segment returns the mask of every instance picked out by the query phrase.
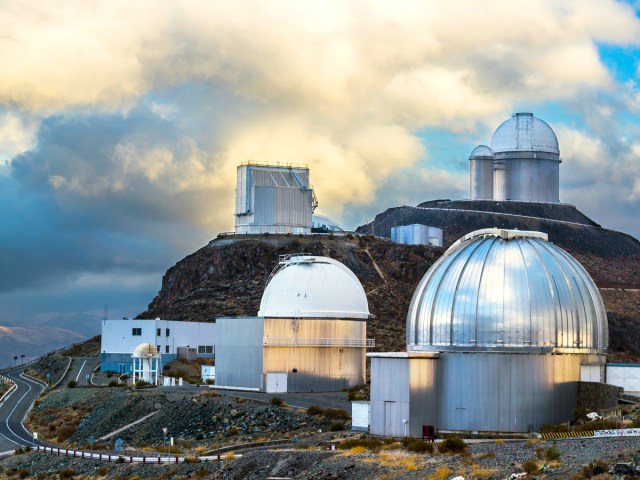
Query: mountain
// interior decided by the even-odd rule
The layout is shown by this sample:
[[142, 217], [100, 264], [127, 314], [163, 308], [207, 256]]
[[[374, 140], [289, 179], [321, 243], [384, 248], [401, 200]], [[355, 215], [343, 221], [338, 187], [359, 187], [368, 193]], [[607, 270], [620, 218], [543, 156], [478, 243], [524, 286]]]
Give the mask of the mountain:
[[8, 326], [4, 326], [0, 325], [0, 369], [14, 364], [14, 356], [18, 357], [17, 363], [23, 362], [21, 355], [25, 355], [24, 362], [28, 361], [33, 358], [48, 352], [70, 344], [84, 341], [88, 337], [73, 331], [55, 327], [45, 326], [28, 327]]
[[[375, 351], [401, 351], [405, 349], [405, 322], [407, 310], [416, 285], [427, 270], [444, 252], [446, 247], [466, 233], [483, 228], [498, 227], [549, 232], [549, 240], [569, 251], [584, 265], [601, 289], [609, 317], [611, 361], [640, 361], [640, 347], [635, 340], [640, 333], [640, 242], [626, 234], [602, 228], [572, 206], [564, 205], [475, 202], [432, 201], [413, 207], [392, 208], [378, 215], [372, 223], [357, 228], [362, 235], [330, 236], [301, 236], [281, 235], [243, 236], [223, 235], [171, 267], [164, 276], [161, 289], [146, 311], [137, 318], [164, 318], [198, 321], [211, 321], [220, 316], [256, 315], [269, 274], [277, 264], [279, 255], [302, 252], [331, 257], [344, 263], [355, 273], [364, 286], [373, 318], [368, 323], [368, 337], [376, 339]], [[420, 223], [443, 228], [445, 247], [399, 245], [388, 240], [391, 226]]]

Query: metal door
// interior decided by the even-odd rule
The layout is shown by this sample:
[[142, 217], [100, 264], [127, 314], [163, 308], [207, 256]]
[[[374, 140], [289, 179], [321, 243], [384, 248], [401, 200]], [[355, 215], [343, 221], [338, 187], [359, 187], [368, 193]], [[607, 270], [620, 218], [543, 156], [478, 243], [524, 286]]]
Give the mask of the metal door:
[[396, 421], [396, 406], [395, 402], [391, 401], [384, 401], [384, 436], [398, 436], [395, 431]]
[[287, 373], [277, 372], [270, 372], [266, 374], [266, 393], [287, 393]]

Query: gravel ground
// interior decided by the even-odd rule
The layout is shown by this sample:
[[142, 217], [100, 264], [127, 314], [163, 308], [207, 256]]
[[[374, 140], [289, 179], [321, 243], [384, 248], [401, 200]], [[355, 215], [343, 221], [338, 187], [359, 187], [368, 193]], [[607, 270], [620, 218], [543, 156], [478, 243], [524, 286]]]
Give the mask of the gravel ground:
[[[399, 479], [403, 480], [434, 479], [449, 480], [459, 475], [466, 479], [507, 479], [515, 472], [521, 472], [520, 466], [523, 461], [536, 457], [535, 449], [541, 446], [545, 448], [552, 446], [551, 442], [509, 442], [504, 444], [478, 443], [469, 445], [470, 455], [415, 454], [401, 450], [386, 450], [379, 453], [365, 452], [290, 449], [282, 450], [261, 450], [246, 452], [242, 458], [217, 463], [171, 466], [116, 464], [30, 453], [13, 457], [0, 462], [1, 478], [19, 478], [21, 470], [25, 478], [54, 478], [55, 473], [71, 467], [80, 478], [128, 479], [135, 475], [145, 478], [181, 479], [186, 478], [207, 478], [223, 480], [261, 480], [271, 477], [314, 480], [339, 479], [369, 480], [376, 479]], [[590, 462], [600, 458], [611, 466], [619, 462], [629, 462], [633, 465], [640, 463], [640, 438], [628, 438], [623, 440], [624, 455], [618, 459], [619, 440], [614, 439], [559, 441], [555, 444], [561, 455], [556, 464], [546, 466], [536, 478], [550, 480], [568, 480]], [[327, 440], [329, 434], [322, 434], [320, 439]], [[640, 477], [628, 476], [624, 480]], [[99, 467], [106, 469], [100, 473]]]
[[64, 374], [69, 363], [69, 359], [57, 354], [49, 354], [49, 355], [42, 357], [36, 362], [28, 368], [27, 373], [32, 374], [41, 380], [46, 381], [46, 376], [48, 372], [50, 376], [49, 384], [53, 385], [59, 381]]

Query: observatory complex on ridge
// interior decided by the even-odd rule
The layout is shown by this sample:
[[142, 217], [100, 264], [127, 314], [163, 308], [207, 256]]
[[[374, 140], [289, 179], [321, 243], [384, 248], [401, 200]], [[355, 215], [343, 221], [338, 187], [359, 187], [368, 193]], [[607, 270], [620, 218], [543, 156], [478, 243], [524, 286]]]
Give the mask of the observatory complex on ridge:
[[558, 141], [553, 129], [545, 122], [530, 113], [516, 113], [498, 127], [494, 133], [489, 146], [481, 145], [474, 148], [469, 158], [470, 164], [470, 199], [475, 200], [514, 201], [549, 203], [559, 203], [559, 166], [561, 162]]

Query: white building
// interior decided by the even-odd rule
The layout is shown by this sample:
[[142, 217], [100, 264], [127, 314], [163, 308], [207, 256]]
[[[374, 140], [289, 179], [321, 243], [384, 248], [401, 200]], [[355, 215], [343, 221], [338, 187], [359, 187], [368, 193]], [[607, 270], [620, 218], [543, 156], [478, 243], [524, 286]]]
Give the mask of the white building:
[[309, 169], [305, 166], [289, 165], [245, 164], [237, 167], [237, 177], [235, 225], [235, 234], [262, 234], [266, 233], [277, 234], [310, 234], [312, 226], [312, 214], [317, 204], [309, 177]]
[[282, 257], [264, 292], [257, 317], [217, 318], [219, 338], [216, 360], [216, 385], [224, 387], [266, 391], [270, 393], [336, 391], [365, 383], [365, 348], [373, 345], [373, 341], [366, 339], [366, 321], [370, 315], [366, 295], [357, 277], [343, 264], [330, 258], [317, 256], [294, 255]]
[[547, 123], [530, 113], [516, 113], [498, 127], [494, 133], [489, 146], [480, 144], [472, 152], [469, 158], [470, 164], [470, 199], [475, 200], [515, 201], [528, 202], [559, 203], [559, 166], [561, 162], [558, 140], [553, 130]]
[[216, 323], [192, 322], [170, 320], [124, 319], [122, 320], [102, 320], [101, 350], [101, 372], [112, 371], [131, 374], [133, 366], [132, 355], [136, 347], [144, 343], [148, 343], [156, 347], [163, 366], [177, 358], [178, 347], [196, 347], [199, 357], [215, 357], [215, 343], [217, 328]]
[[442, 247], [443, 241], [443, 230], [439, 228], [418, 224], [410, 224], [412, 225], [396, 226], [391, 228], [391, 240], [396, 243], [411, 245], [429, 245]]

